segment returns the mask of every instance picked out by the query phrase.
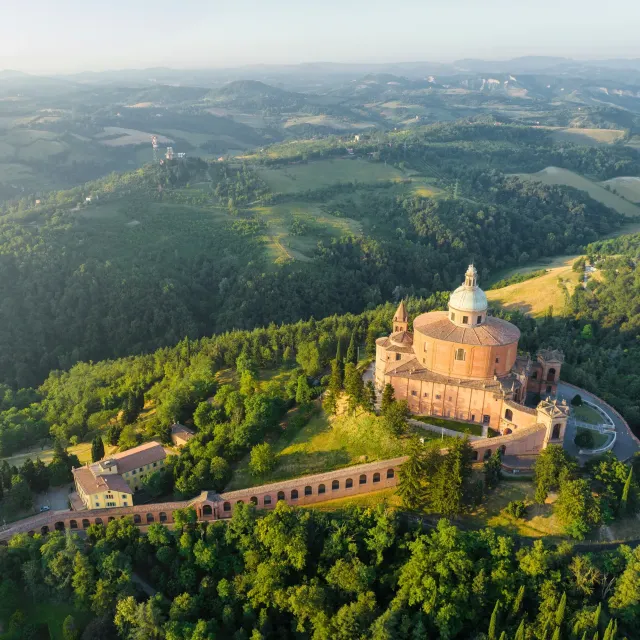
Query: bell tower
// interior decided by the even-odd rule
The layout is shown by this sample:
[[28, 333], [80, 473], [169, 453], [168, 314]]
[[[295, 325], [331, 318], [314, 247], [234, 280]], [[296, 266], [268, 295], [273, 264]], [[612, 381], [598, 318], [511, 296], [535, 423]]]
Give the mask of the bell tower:
[[404, 301], [403, 299], [399, 305], [393, 319], [393, 333], [404, 332], [408, 330], [408, 315]]

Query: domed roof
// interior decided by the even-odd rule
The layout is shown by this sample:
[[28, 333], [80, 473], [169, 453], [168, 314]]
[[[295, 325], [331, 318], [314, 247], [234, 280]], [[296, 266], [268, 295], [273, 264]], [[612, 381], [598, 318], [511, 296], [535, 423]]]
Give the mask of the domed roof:
[[449, 307], [458, 311], [479, 312], [483, 312], [487, 310], [488, 306], [487, 298], [483, 290], [477, 284], [477, 271], [473, 265], [470, 265], [465, 275], [465, 282], [452, 293], [449, 300]]

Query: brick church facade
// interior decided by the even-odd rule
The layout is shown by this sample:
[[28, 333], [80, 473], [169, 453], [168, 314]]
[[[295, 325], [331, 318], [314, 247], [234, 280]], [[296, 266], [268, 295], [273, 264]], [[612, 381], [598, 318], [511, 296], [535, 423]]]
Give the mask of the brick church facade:
[[[518, 354], [519, 329], [509, 322], [489, 315], [486, 295], [478, 285], [476, 268], [470, 265], [463, 284], [451, 294], [447, 311], [435, 311], [418, 315], [413, 322], [413, 331], [409, 331], [409, 319], [404, 302], [400, 303], [393, 320], [392, 335], [378, 339], [376, 345], [375, 382], [380, 391], [387, 383], [393, 386], [396, 399], [405, 399], [411, 412], [418, 415], [429, 415], [487, 425], [503, 435], [514, 433], [517, 429], [544, 422], [539, 410], [525, 405], [554, 398], [564, 357], [561, 351], [547, 349], [539, 351], [534, 361], [529, 355]], [[564, 435], [565, 420], [548, 435], [549, 440], [561, 441]]]

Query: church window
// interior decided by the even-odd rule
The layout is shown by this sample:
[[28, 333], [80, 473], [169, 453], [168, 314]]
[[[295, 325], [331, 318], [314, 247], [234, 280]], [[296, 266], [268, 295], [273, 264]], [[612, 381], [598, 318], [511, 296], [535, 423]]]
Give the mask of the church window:
[[535, 380], [538, 376], [538, 372], [536, 371], [534, 371], [531, 377]]
[[424, 394], [425, 399], [426, 398], [430, 397], [429, 396], [429, 395], [426, 391]]
[[553, 426], [552, 439], [556, 440], [560, 438], [560, 434], [561, 426], [560, 424], [556, 424]]
[[498, 356], [497, 358], [496, 356], [495, 361], [496, 364], [500, 362], [500, 360]]
[[399, 360], [401, 360], [401, 356], [402, 357], [400, 353], [396, 353], [396, 361]]
[[451, 312], [451, 320], [454, 321], [455, 321], [455, 313], [453, 312]]
[[513, 420], [513, 413], [511, 409], [506, 409], [505, 414], [505, 418], [506, 420], [511, 421]]
[[414, 390], [412, 390], [411, 393], [412, 396], [416, 396], [416, 391]]
[[482, 320], [482, 316], [477, 316], [477, 324], [481, 324]]
[[466, 359], [466, 353], [464, 349], [460, 348], [455, 350], [455, 360], [461, 361], [465, 361]]
[[462, 321], [463, 324], [468, 324], [468, 316], [463, 316]]
[[490, 416], [485, 414], [484, 416], [483, 414], [483, 424], [489, 424], [490, 422]]
[[436, 397], [437, 400], [440, 400], [441, 399], [441, 395], [439, 394], [437, 394]]

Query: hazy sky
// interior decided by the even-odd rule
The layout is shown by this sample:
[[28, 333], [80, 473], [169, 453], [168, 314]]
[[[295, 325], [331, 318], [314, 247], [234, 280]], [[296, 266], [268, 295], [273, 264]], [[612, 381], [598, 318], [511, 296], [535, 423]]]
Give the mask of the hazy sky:
[[640, 0], [427, 0], [161, 0], [0, 0], [0, 68], [37, 72], [62, 72], [159, 66], [184, 67], [222, 67], [256, 63], [294, 63], [316, 61], [361, 62], [415, 61], [419, 60], [450, 61], [461, 57], [505, 58], [522, 55], [561, 55], [580, 58], [640, 57]]

